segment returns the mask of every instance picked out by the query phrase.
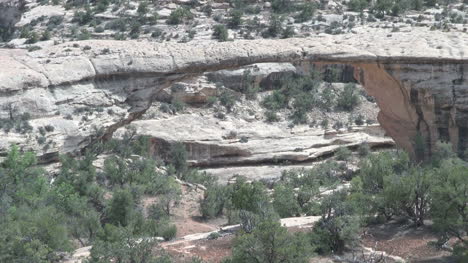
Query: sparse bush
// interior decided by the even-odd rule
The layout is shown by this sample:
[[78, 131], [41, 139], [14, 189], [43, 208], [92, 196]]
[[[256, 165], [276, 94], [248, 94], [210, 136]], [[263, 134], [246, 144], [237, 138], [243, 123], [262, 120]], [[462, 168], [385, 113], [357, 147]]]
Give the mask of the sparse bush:
[[175, 98], [174, 97], [171, 101], [172, 109], [173, 109], [173, 113], [175, 113], [183, 111], [185, 107], [185, 103], [179, 99]]
[[193, 18], [193, 14], [191, 13], [189, 9], [180, 7], [172, 11], [168, 19], [167, 20], [167, 24], [174, 25], [180, 24], [186, 20], [191, 19]]
[[[358, 239], [358, 233], [360, 225], [358, 216], [355, 215], [355, 209], [352, 203], [347, 200], [347, 195], [346, 191], [337, 191], [330, 195], [323, 198], [320, 205], [320, 209], [322, 213], [322, 217], [313, 229], [310, 236], [313, 244], [319, 254], [342, 253], [347, 245], [355, 243]], [[329, 212], [333, 210], [333, 214]]]
[[128, 22], [126, 18], [119, 18], [109, 22], [105, 25], [105, 29], [117, 30], [121, 32], [123, 32], [127, 30], [127, 28]]
[[93, 19], [93, 15], [91, 10], [88, 5], [87, 7], [86, 5], [85, 11], [76, 11], [74, 14], [73, 22], [77, 22], [80, 25], [84, 25], [88, 23]]
[[230, 18], [228, 22], [228, 26], [231, 28], [237, 28], [241, 25], [243, 21], [242, 20], [243, 13], [241, 10], [237, 9], [234, 9], [229, 12]]
[[356, 125], [360, 126], [364, 125], [364, 116], [361, 114], [359, 114], [354, 121]]
[[109, 5], [109, 0], [101, 0], [99, 1], [98, 1], [94, 9], [95, 14], [96, 13], [100, 13], [105, 12]]
[[145, 16], [148, 12], [149, 11], [148, 8], [148, 3], [146, 1], [142, 1], [142, 3], [141, 1], [138, 7], [137, 12], [139, 15], [140, 16]]
[[265, 97], [262, 102], [262, 105], [267, 109], [274, 111], [287, 107], [288, 103], [288, 101], [287, 97], [277, 90], [274, 90], [272, 94]]
[[46, 141], [46, 137], [40, 136], [42, 137], [38, 137], [37, 140], [38, 144], [41, 145], [45, 143]]
[[78, 40], [87, 40], [91, 38], [91, 33], [86, 29], [82, 29], [80, 33], [77, 37]]
[[202, 10], [205, 14], [207, 17], [211, 17], [212, 13], [213, 13], [213, 9], [212, 5], [208, 3], [208, 4], [202, 6]]
[[267, 220], [260, 223], [256, 229], [250, 234], [241, 233], [234, 241], [233, 250], [232, 262], [247, 262], [270, 263], [293, 262], [300, 263], [304, 263], [308, 262], [311, 255], [311, 249], [306, 235], [302, 233], [290, 234], [285, 227], [281, 227], [280, 223], [271, 220]]
[[213, 31], [213, 36], [214, 38], [219, 40], [220, 42], [224, 42], [228, 40], [228, 31], [226, 27], [226, 26], [219, 24], [217, 25], [215, 25]]
[[293, 5], [293, 3], [289, 0], [272, 0], [271, 5], [272, 8], [275, 13], [286, 13], [292, 11]]
[[294, 28], [293, 26], [288, 26], [283, 30], [281, 38], [289, 38], [293, 37], [295, 33]]
[[338, 94], [337, 101], [337, 108], [341, 110], [347, 111], [351, 111], [355, 109], [359, 104], [360, 103], [359, 96], [356, 90], [355, 84], [346, 84], [343, 91]]
[[271, 111], [266, 111], [265, 114], [266, 121], [272, 123], [270, 122], [275, 122], [279, 121], [279, 118], [277, 114], [275, 113], [277, 112]]
[[171, 145], [169, 156], [169, 163], [175, 168], [178, 173], [181, 173], [186, 171], [188, 167], [187, 164], [187, 153], [184, 144], [180, 142]]
[[51, 35], [50, 31], [46, 30], [42, 33], [40, 41], [41, 39], [41, 41], [45, 41], [50, 40], [51, 36]]
[[226, 187], [217, 185], [213, 185], [208, 187], [204, 194], [204, 197], [200, 204], [200, 211], [203, 217], [207, 219], [210, 218], [214, 218], [220, 216], [222, 213], [229, 194]]
[[100, 33], [104, 32], [104, 28], [101, 26], [97, 26], [94, 30], [94, 32], [99, 33]]
[[29, 34], [29, 38], [28, 38], [25, 43], [28, 44], [33, 44], [38, 42], [39, 41], [39, 37], [37, 33], [36, 32], [32, 32]]
[[335, 153], [336, 159], [342, 161], [346, 161], [350, 159], [352, 152], [346, 147], [339, 147]]
[[266, 38], [269, 37], [275, 37], [279, 36], [282, 32], [283, 31], [282, 22], [282, 18], [281, 18], [277, 15], [272, 15], [270, 18], [269, 26], [268, 26], [267, 30], [262, 33], [262, 36]]
[[369, 4], [370, 3], [366, 0], [352, 0], [348, 2], [348, 5], [349, 9], [356, 12], [360, 12], [364, 10]]
[[62, 24], [64, 19], [64, 16], [53, 16], [51, 17], [50, 17], [48, 22], [47, 23], [47, 30], [51, 30]]
[[226, 89], [224, 89], [219, 96], [219, 100], [221, 105], [222, 105], [226, 108], [227, 112], [231, 112], [235, 104], [237, 99], [234, 93], [233, 92]]
[[364, 157], [368, 156], [370, 154], [371, 150], [368, 143], [361, 143], [358, 147], [358, 152], [359, 156]]
[[324, 119], [320, 122], [320, 126], [324, 129], [327, 129], [329, 125], [329, 123], [328, 119]]
[[250, 70], [244, 70], [241, 83], [240, 86], [240, 91], [245, 94], [246, 99], [251, 100], [252, 100], [256, 99], [259, 88], [256, 84], [255, 81], [254, 77], [252, 75]]
[[138, 38], [140, 34], [141, 25], [138, 21], [134, 21], [132, 22], [131, 22], [129, 35], [131, 39], [136, 39]]
[[295, 22], [298, 23], [302, 23], [311, 20], [315, 12], [317, 7], [316, 6], [314, 3], [304, 3], [301, 8], [301, 12], [295, 18]]
[[177, 229], [175, 225], [169, 225], [165, 227], [162, 232], [161, 235], [166, 241], [170, 240], [176, 237], [177, 231]]
[[217, 232], [212, 232], [212, 234], [211, 232], [207, 238], [209, 240], [214, 240], [219, 238], [222, 236]]
[[283, 218], [286, 217], [298, 216], [300, 212], [300, 208], [298, 203], [295, 197], [294, 191], [291, 185], [285, 184], [278, 184], [274, 187], [273, 200], [273, 206], [278, 215]]

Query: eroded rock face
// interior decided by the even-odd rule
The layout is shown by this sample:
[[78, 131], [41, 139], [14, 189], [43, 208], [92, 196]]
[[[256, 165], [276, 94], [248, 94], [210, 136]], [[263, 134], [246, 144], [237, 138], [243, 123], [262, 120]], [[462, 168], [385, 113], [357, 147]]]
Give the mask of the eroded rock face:
[[[33, 118], [33, 127], [35, 122], [46, 123], [53, 120], [68, 124], [59, 125], [64, 132], [49, 136], [62, 138], [57, 141], [53, 151], [70, 151], [85, 147], [94, 140], [111, 135], [116, 129], [135, 120], [145, 112], [161, 90], [177, 82], [189, 79], [209, 71], [238, 68], [255, 63], [290, 63], [300, 70], [330, 64], [345, 64], [354, 67], [354, 76], [376, 100], [381, 110], [379, 118], [381, 124], [390, 136], [401, 146], [414, 153], [412, 142], [415, 135], [419, 133], [427, 139], [427, 145], [430, 150], [438, 139], [450, 140], [460, 152], [466, 149], [468, 137], [468, 85], [465, 75], [468, 62], [468, 34], [446, 33], [415, 28], [410, 32], [389, 33], [386, 29], [360, 28], [356, 34], [334, 35], [323, 35], [301, 39], [240, 41], [221, 43], [210, 41], [186, 44], [164, 44], [130, 41], [85, 41], [60, 45], [27, 54], [12, 50], [0, 51], [0, 117], [7, 118], [13, 113], [28, 112]], [[75, 110], [79, 105], [95, 109], [86, 118]], [[25, 139], [9, 135], [5, 138], [20, 141]], [[66, 118], [72, 114], [72, 121]]]

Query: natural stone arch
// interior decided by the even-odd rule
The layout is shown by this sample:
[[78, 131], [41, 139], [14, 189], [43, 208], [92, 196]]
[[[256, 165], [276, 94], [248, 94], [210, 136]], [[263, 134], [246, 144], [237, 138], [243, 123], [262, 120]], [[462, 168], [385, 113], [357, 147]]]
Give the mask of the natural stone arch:
[[[19, 103], [18, 107], [26, 109], [31, 106], [31, 100], [24, 99], [26, 92], [37, 91], [53, 98], [52, 90], [59, 88], [63, 90], [85, 86], [90, 90], [110, 89], [126, 97], [125, 102], [129, 107], [128, 112], [123, 118], [103, 127], [103, 133], [96, 137], [93, 133], [86, 139], [79, 141], [76, 147], [82, 148], [97, 139], [108, 137], [118, 128], [129, 123], [143, 114], [159, 91], [175, 82], [202, 74], [207, 71], [239, 68], [246, 65], [267, 62], [288, 62], [303, 66], [307, 65], [346, 64], [355, 67], [354, 76], [376, 100], [380, 108], [379, 121], [388, 134], [403, 148], [414, 154], [412, 140], [418, 132], [427, 139], [427, 148], [431, 150], [438, 139], [449, 140], [461, 153], [468, 145], [468, 82], [465, 78], [468, 68], [468, 34], [434, 32], [416, 28], [411, 33], [397, 38], [389, 37], [385, 30], [373, 29], [353, 35], [323, 35], [302, 39], [266, 40], [241, 41], [220, 43], [216, 42], [206, 42], [170, 44], [130, 41], [84, 41], [59, 45], [31, 53], [14, 50], [0, 50], [0, 87], [1, 107], [14, 98]], [[34, 118], [53, 115], [52, 111], [41, 107], [47, 103], [35, 104], [31, 112]], [[0, 106], [0, 116], [6, 114]], [[81, 49], [89, 45], [91, 49]]]

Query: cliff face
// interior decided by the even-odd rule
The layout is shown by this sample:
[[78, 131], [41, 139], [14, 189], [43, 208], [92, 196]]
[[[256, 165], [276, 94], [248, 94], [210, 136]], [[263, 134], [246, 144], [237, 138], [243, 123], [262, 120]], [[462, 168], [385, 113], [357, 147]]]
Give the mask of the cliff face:
[[467, 148], [468, 128], [468, 83], [464, 76], [468, 73], [466, 67], [468, 65], [466, 61], [448, 61], [434, 59], [433, 61], [389, 63], [362, 64], [357, 66], [356, 78], [364, 85], [369, 94], [375, 97], [380, 109], [378, 120], [387, 133], [402, 147], [414, 154], [414, 141], [418, 135], [425, 141], [427, 155], [434, 149], [437, 140], [451, 142], [455, 150], [462, 154]]
[[35, 141], [35, 136], [16, 135], [11, 131], [1, 146], [5, 147], [12, 142], [30, 145], [46, 153], [69, 152], [84, 148], [94, 140], [111, 135], [118, 128], [139, 118], [151, 104], [161, 89], [169, 87], [173, 82], [194, 77], [205, 72], [237, 68], [254, 63], [273, 62], [289, 62], [302, 69], [332, 64], [345, 64], [354, 67], [354, 76], [376, 100], [380, 108], [379, 121], [389, 135], [402, 147], [414, 154], [413, 140], [418, 133], [427, 140], [426, 145], [430, 150], [438, 139], [449, 140], [462, 153], [468, 146], [468, 83], [464, 76], [468, 67], [468, 34], [434, 32], [416, 28], [411, 32], [390, 33], [381, 29], [367, 29], [350, 35], [324, 35], [303, 39], [240, 41], [222, 43], [204, 42], [182, 44], [164, 44], [129, 41], [85, 41], [60, 45], [44, 50], [28, 53], [12, 50], [0, 50], [0, 118], [7, 119], [16, 118], [24, 113], [30, 113], [32, 126], [36, 128], [51, 123], [58, 128], [44, 136], [50, 144], [45, 151], [43, 145]]

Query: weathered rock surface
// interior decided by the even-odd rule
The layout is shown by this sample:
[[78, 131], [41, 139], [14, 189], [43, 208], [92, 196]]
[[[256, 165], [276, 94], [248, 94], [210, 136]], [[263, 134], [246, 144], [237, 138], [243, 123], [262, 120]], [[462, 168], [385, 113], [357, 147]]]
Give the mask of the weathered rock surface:
[[[116, 129], [137, 119], [151, 104], [158, 92], [175, 82], [188, 79], [208, 71], [237, 68], [255, 63], [278, 62], [293, 63], [297, 68], [305, 69], [331, 64], [348, 64], [354, 68], [354, 76], [376, 100], [381, 110], [379, 121], [388, 134], [402, 147], [413, 153], [412, 139], [419, 133], [427, 139], [427, 145], [430, 150], [438, 139], [450, 140], [461, 153], [468, 145], [468, 83], [466, 79], [468, 59], [468, 33], [431, 31], [416, 27], [410, 32], [396, 32], [390, 33], [390, 29], [375, 29], [363, 27], [356, 30], [356, 34], [332, 35], [320, 35], [303, 39], [241, 41], [221, 43], [208, 41], [185, 44], [163, 44], [133, 41], [85, 41], [60, 45], [25, 54], [12, 50], [0, 51], [0, 116], [6, 118], [14, 112], [27, 112], [31, 114], [34, 122], [60, 122], [62, 141], [53, 147], [57, 151], [71, 151], [85, 147], [94, 139], [111, 135]], [[78, 105], [105, 109], [102, 115], [99, 109], [85, 118], [95, 120], [96, 130], [86, 121], [69, 120], [65, 118]], [[118, 109], [119, 114], [109, 114], [108, 109]]]
[[154, 120], [139, 120], [132, 123], [137, 133], [151, 138], [152, 151], [163, 157], [170, 150], [169, 146], [176, 142], [183, 142], [187, 148], [188, 159], [194, 166], [207, 167], [232, 165], [261, 164], [270, 164], [286, 162], [294, 163], [299, 162], [312, 161], [318, 158], [332, 154], [341, 146], [353, 147], [366, 142], [371, 146], [378, 145], [392, 145], [393, 141], [389, 137], [384, 137], [378, 126], [358, 127], [350, 131], [334, 132], [326, 133], [321, 129], [304, 127], [293, 130], [287, 127], [287, 123], [279, 124], [270, 124], [260, 121], [247, 121], [234, 118], [222, 121], [211, 116], [203, 116], [192, 114], [183, 114], [166, 119]]
[[218, 83], [222, 83], [226, 87], [235, 90], [239, 89], [239, 84], [247, 80], [244, 80], [244, 72], [247, 71], [251, 74], [250, 75], [254, 82], [264, 89], [268, 89], [273, 86], [275, 82], [281, 79], [292, 75], [292, 74], [297, 72], [297, 68], [293, 64], [289, 63], [260, 63], [243, 67], [239, 69], [235, 70], [222, 70], [214, 72], [207, 73], [207, 78], [213, 82]]

